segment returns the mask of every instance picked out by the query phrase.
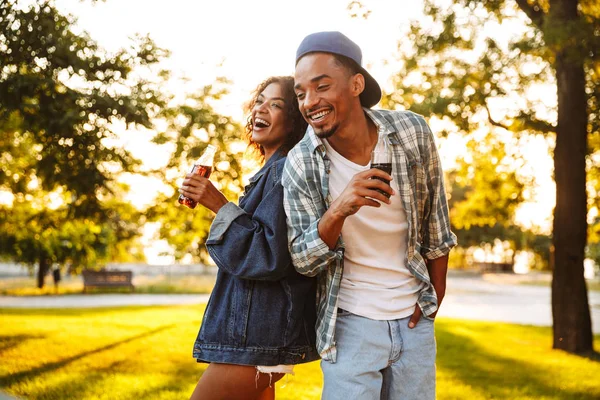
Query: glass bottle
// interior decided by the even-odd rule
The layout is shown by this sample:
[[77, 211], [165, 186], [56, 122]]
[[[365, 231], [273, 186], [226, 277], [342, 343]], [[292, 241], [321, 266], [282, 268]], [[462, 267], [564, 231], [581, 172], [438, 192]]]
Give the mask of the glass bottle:
[[[371, 168], [376, 168], [381, 170], [391, 175], [392, 171], [392, 156], [391, 147], [387, 135], [379, 135], [378, 141], [375, 147], [372, 152], [371, 157]], [[373, 177], [373, 179], [377, 179], [382, 181], [389, 185], [390, 185], [390, 181], [382, 178], [377, 177]], [[377, 189], [382, 194], [389, 198], [390, 196], [389, 194], [381, 190]]]
[[[191, 173], [199, 175], [208, 179], [209, 178], [213, 168], [214, 160], [217, 148], [214, 146], [209, 144], [200, 157], [194, 164]], [[181, 194], [178, 199], [179, 204], [183, 204], [193, 210], [197, 205], [196, 201]]]

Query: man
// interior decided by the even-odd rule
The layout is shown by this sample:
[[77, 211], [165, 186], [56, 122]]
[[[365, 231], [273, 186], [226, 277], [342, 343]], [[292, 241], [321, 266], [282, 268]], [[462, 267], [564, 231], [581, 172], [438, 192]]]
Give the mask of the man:
[[[301, 43], [296, 53], [295, 89], [302, 114], [310, 125], [304, 138], [288, 155], [282, 179], [291, 255], [296, 269], [302, 274], [318, 277], [317, 309], [317, 346], [323, 360], [321, 364], [324, 375], [323, 399], [435, 399], [435, 343], [433, 321], [445, 292], [448, 253], [456, 244], [456, 236], [451, 232], [442, 170], [432, 134], [422, 116], [406, 111], [369, 110], [381, 99], [380, 86], [361, 65], [362, 54], [358, 46], [340, 32], [320, 32], [307, 36]], [[393, 158], [393, 174], [370, 167], [371, 153], [378, 141], [386, 141]]]

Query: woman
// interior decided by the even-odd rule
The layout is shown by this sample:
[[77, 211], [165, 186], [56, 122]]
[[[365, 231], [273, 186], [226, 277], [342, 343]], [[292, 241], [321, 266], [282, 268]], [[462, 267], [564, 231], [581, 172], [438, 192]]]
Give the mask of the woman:
[[294, 270], [288, 250], [281, 178], [286, 153], [304, 136], [306, 124], [299, 111], [291, 77], [272, 77], [260, 84], [249, 106], [251, 112], [246, 128], [250, 144], [259, 150], [264, 159], [264, 165], [250, 181], [238, 206], [232, 203], [206, 179], [192, 174], [187, 175], [179, 192], [217, 213], [205, 245], [218, 267], [217, 281], [211, 295], [194, 348], [194, 356], [198, 362], [210, 363], [194, 390], [191, 399], [274, 399], [274, 384], [286, 373], [293, 373], [293, 365], [319, 359], [315, 346], [315, 305], [316, 283], [314, 279], [302, 276]]

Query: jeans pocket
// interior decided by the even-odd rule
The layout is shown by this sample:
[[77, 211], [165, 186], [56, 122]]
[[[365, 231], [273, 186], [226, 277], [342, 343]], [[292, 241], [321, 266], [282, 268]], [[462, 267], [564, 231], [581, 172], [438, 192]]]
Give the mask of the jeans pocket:
[[346, 316], [351, 315], [351, 312], [350, 312], [338, 307], [337, 312], [337, 318]]

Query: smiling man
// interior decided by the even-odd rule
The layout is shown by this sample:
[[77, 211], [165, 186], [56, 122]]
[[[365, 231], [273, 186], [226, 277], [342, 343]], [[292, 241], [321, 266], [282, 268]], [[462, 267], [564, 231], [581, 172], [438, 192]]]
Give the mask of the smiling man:
[[[318, 276], [317, 313], [317, 346], [322, 359], [321, 365], [324, 375], [323, 399], [435, 399], [435, 355], [434, 318], [445, 293], [448, 253], [456, 244], [456, 236], [451, 232], [442, 169], [432, 133], [422, 116], [406, 111], [370, 110], [381, 98], [381, 90], [374, 78], [361, 66], [362, 52], [356, 44], [339, 32], [320, 32], [306, 36], [296, 53], [295, 88], [301, 113], [310, 125], [304, 138], [288, 155], [283, 175], [284, 205], [287, 217], [289, 245], [295, 268], [304, 275]], [[394, 162], [391, 175], [370, 166], [371, 153], [379, 141], [386, 141]]]

